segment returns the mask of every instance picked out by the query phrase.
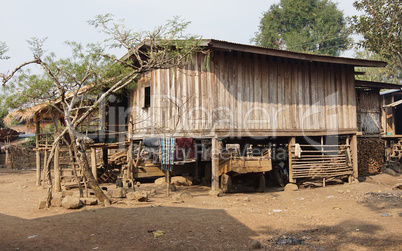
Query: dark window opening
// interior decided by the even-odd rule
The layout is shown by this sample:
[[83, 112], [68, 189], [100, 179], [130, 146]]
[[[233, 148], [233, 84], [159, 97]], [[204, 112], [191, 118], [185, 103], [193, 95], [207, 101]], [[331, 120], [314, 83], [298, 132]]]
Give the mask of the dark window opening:
[[144, 90], [144, 107], [150, 107], [151, 101], [151, 90], [149, 86], [147, 87], [145, 87]]

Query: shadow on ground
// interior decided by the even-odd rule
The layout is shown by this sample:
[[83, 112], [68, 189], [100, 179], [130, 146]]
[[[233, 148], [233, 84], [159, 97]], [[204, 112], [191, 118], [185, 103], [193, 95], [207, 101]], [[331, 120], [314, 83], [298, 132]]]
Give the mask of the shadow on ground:
[[[257, 234], [220, 209], [214, 210], [171, 207], [142, 207], [126, 209], [110, 207], [93, 210], [89, 210], [42, 218], [28, 220], [0, 214], [0, 221], [2, 226], [0, 230], [0, 250], [218, 250], [248, 250], [253, 237]], [[154, 231], [163, 231], [161, 237], [154, 237]]]
[[295, 226], [295, 228], [303, 230], [292, 230], [288, 231], [268, 229], [260, 231], [273, 238], [266, 240], [269, 243], [265, 246], [270, 250], [356, 250], [399, 250], [402, 246], [402, 240], [399, 235], [390, 234], [387, 230], [380, 226], [375, 224], [369, 224], [365, 222], [357, 220], [351, 220], [349, 221], [344, 221], [339, 224], [331, 226], [311, 226], [307, 225], [301, 226]]

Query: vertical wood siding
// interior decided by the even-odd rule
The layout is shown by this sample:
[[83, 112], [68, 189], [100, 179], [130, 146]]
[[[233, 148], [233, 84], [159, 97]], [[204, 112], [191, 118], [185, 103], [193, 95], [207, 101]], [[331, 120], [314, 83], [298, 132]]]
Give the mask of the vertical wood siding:
[[[353, 66], [301, 61], [242, 53], [215, 52], [208, 59], [206, 54], [195, 54], [185, 67], [178, 69], [165, 69], [155, 70], [144, 75], [139, 82], [138, 89], [132, 92], [132, 118], [134, 122], [134, 132], [143, 131], [158, 133], [168, 130], [182, 132], [203, 132], [215, 129], [223, 131], [236, 130], [271, 130], [278, 131], [329, 130], [356, 129], [356, 107]], [[144, 86], [151, 86], [151, 107], [143, 108]]]
[[364, 135], [371, 134], [379, 134], [381, 130], [381, 108], [380, 103], [379, 90], [372, 90], [368, 91], [364, 90], [358, 90], [356, 94], [357, 98], [357, 112], [358, 124], [357, 122], [358, 131], [363, 133]]

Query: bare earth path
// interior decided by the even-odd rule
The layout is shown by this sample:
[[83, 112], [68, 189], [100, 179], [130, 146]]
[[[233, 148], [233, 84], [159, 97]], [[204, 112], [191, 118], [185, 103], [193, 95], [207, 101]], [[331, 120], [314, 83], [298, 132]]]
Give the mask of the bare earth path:
[[[108, 208], [97, 206], [87, 206], [78, 210], [67, 210], [62, 208], [38, 209], [38, 200], [47, 193], [44, 189], [35, 186], [35, 173], [31, 171], [14, 171], [0, 168], [0, 250], [250, 250], [252, 241], [257, 239], [265, 250], [402, 250], [402, 190], [391, 190], [396, 184], [402, 182], [402, 178], [394, 177], [384, 174], [369, 177], [363, 182], [357, 184], [333, 185], [322, 188], [306, 188], [293, 192], [273, 190], [262, 193], [244, 193], [228, 194], [221, 197], [212, 197], [208, 195], [208, 188], [199, 186], [189, 187], [178, 187], [177, 193], [188, 191], [193, 197], [184, 199], [183, 203], [175, 203], [171, 197], [166, 197], [161, 189], [145, 203], [122, 200]], [[153, 184], [142, 184], [138, 190], [150, 190], [157, 187]], [[161, 233], [160, 237], [155, 237], [154, 233]]]

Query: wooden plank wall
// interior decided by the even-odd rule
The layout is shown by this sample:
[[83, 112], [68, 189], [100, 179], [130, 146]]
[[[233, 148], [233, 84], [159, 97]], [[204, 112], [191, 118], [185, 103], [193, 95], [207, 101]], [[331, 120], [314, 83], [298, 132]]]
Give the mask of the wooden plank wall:
[[[276, 131], [280, 137], [281, 133], [299, 135], [304, 131], [314, 131], [343, 130], [356, 131], [356, 100], [354, 83], [353, 66], [339, 65], [311, 62], [305, 62], [246, 53], [218, 52], [214, 51], [207, 64], [208, 56], [203, 54], [194, 55], [191, 61], [184, 67], [180, 69], [169, 69], [155, 70], [144, 75], [140, 81], [138, 89], [132, 93], [134, 132], [150, 130], [154, 133], [171, 130], [189, 133], [210, 131], [214, 129], [218, 131]], [[143, 108], [144, 92], [144, 86], [151, 86], [151, 104], [150, 108]]]
[[365, 135], [374, 134], [379, 134], [382, 128], [381, 121], [381, 109], [379, 92], [378, 88], [373, 90], [356, 90], [357, 102], [357, 121], [358, 131]]

